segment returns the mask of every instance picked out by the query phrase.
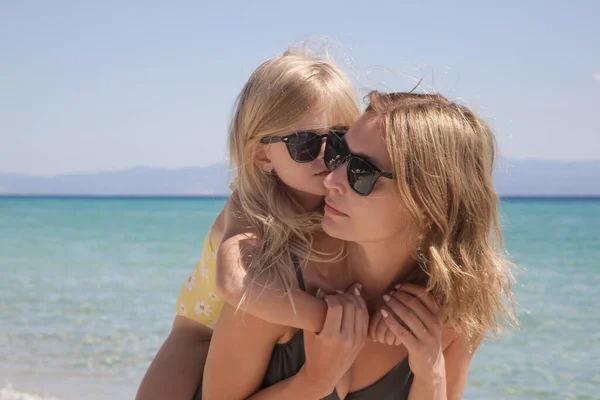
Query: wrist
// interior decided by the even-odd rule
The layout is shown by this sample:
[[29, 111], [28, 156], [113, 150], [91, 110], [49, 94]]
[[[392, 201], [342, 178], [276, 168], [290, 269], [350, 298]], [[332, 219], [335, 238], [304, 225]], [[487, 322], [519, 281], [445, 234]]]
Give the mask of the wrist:
[[323, 398], [327, 396], [333, 392], [335, 388], [335, 384], [329, 382], [325, 382], [322, 378], [313, 376], [307, 370], [305, 363], [296, 376], [305, 394], [302, 398], [312, 398], [319, 399]]
[[430, 394], [434, 398], [438, 398], [438, 395], [445, 399], [446, 384], [447, 386], [445, 371], [439, 372], [433, 372], [429, 374], [423, 375], [414, 375], [413, 381], [413, 385], [420, 388], [420, 390]]
[[446, 374], [445, 361], [442, 356], [434, 365], [434, 367], [427, 373], [420, 375], [416, 373], [413, 379], [423, 385], [430, 387], [446, 387]]

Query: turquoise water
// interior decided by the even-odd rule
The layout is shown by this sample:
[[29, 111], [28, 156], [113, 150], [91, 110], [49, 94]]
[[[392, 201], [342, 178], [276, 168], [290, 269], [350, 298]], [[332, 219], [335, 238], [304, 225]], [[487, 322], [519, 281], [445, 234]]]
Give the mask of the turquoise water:
[[[174, 313], [174, 302], [181, 285], [199, 257], [203, 238], [212, 221], [224, 203], [222, 199], [34, 199], [0, 198], [0, 389], [0, 399], [131, 399], [149, 363], [168, 333]], [[600, 200], [505, 200], [502, 205], [503, 224], [507, 248], [521, 269], [515, 289], [522, 327], [496, 342], [486, 341], [474, 356], [465, 399], [600, 399]]]

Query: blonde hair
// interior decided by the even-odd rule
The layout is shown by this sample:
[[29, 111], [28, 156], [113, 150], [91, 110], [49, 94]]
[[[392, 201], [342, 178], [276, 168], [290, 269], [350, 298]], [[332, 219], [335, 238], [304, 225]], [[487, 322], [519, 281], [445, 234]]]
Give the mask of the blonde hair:
[[234, 208], [242, 212], [255, 235], [255, 244], [251, 249], [252, 254], [245, 266], [247, 279], [252, 280], [261, 276], [283, 288], [291, 301], [291, 290], [296, 280], [291, 255], [307, 260], [318, 258], [312, 250], [312, 234], [320, 230], [322, 210], [305, 210], [274, 174], [269, 174], [259, 170], [253, 163], [261, 138], [273, 135], [283, 135], [291, 133], [295, 125], [304, 118], [309, 111], [333, 112], [337, 122], [352, 125], [360, 115], [359, 105], [350, 82], [330, 60], [289, 49], [284, 55], [266, 61], [253, 72], [238, 97], [229, 133], [229, 150], [231, 161], [238, 170], [232, 186], [233, 192], [231, 198]]
[[438, 94], [386, 93], [371, 92], [368, 96], [370, 101], [366, 111], [380, 116], [385, 129], [387, 148], [392, 165], [396, 184], [403, 204], [409, 210], [421, 232], [419, 251], [415, 255], [428, 287], [445, 308], [447, 321], [461, 336], [473, 341], [482, 336], [490, 329], [497, 335], [506, 321], [515, 322], [511, 289], [512, 276], [509, 262], [504, 255], [498, 216], [499, 201], [492, 184], [492, 173], [495, 156], [495, 139], [489, 127], [466, 107], [450, 101]]

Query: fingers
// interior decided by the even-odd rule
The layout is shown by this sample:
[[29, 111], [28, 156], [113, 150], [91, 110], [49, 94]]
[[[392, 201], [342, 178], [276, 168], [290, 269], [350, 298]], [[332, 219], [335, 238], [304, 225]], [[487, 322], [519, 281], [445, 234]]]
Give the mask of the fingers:
[[325, 296], [325, 301], [328, 307], [326, 317], [323, 328], [319, 334], [319, 336], [335, 337], [340, 334], [341, 328], [343, 312], [343, 306], [338, 297], [336, 296]]
[[424, 338], [427, 334], [427, 330], [424, 325], [416, 314], [408, 307], [394, 297], [388, 296], [390, 295], [385, 295], [384, 298], [386, 304], [389, 308], [408, 328], [418, 339]]
[[339, 296], [342, 301], [346, 304], [344, 308], [344, 320], [346, 320], [346, 314], [352, 313], [353, 316], [348, 315], [348, 321], [353, 320], [355, 325], [350, 326], [350, 323], [346, 324], [343, 324], [343, 329], [347, 334], [355, 337], [358, 341], [362, 341], [366, 337], [368, 329], [368, 310], [365, 302], [361, 295], [362, 286], [359, 284], [354, 284], [344, 293]]
[[354, 333], [358, 340], [364, 340], [367, 335], [369, 324], [369, 318], [367, 306], [365, 301], [361, 294], [362, 286], [360, 283], [356, 283], [348, 288], [345, 295], [349, 296], [355, 305], [356, 309], [355, 310], [356, 315], [355, 318], [355, 322]]
[[379, 343], [386, 343], [386, 333], [388, 330], [387, 326], [383, 320], [383, 315], [381, 320], [376, 328], [375, 335], [375, 341]]
[[381, 320], [383, 318], [380, 312], [376, 312], [371, 318], [371, 319], [369, 323], [369, 338], [374, 341], [377, 341], [376, 336], [376, 331], [378, 326], [380, 322], [383, 323]]
[[[430, 312], [428, 308], [417, 298], [410, 294], [401, 290], [392, 295], [392, 301], [395, 299], [412, 311], [418, 318], [427, 330], [432, 330], [438, 326], [438, 318]], [[410, 329], [412, 330], [412, 326]]]
[[366, 302], [362, 296], [360, 291], [362, 286], [358, 286], [354, 292], [354, 300], [358, 303], [357, 314], [355, 321], [355, 334], [359, 340], [365, 340], [367, 336], [369, 327], [369, 314]]
[[355, 326], [355, 321], [357, 305], [354, 301], [353, 296], [349, 294], [345, 293], [339, 295], [338, 298], [343, 306], [343, 312], [341, 328], [340, 334], [347, 339], [348, 339], [354, 336]]
[[421, 286], [412, 284], [403, 284], [397, 285], [395, 287], [397, 291], [402, 291], [410, 294], [414, 296], [420, 300], [427, 308], [432, 315], [438, 315], [440, 311], [440, 308], [435, 299], [433, 295], [425, 288]]
[[384, 318], [383, 319], [384, 322], [390, 330], [399, 340], [407, 349], [410, 353], [416, 349], [418, 342], [416, 338], [406, 329], [385, 309], [381, 309], [381, 312]]
[[389, 346], [391, 346], [395, 344], [396, 337], [393, 332], [389, 329], [385, 323], [385, 322], [382, 321], [383, 326], [384, 324], [385, 330], [385, 338], [383, 343], [384, 343]]

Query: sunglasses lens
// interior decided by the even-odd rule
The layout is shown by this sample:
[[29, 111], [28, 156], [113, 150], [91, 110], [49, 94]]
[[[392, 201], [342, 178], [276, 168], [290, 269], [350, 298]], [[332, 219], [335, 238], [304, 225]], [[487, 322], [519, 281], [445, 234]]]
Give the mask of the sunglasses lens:
[[359, 194], [365, 196], [371, 192], [378, 177], [377, 173], [370, 164], [360, 158], [353, 157], [349, 160], [347, 173], [349, 185]]
[[311, 132], [301, 132], [291, 135], [286, 143], [291, 157], [297, 162], [309, 162], [315, 160], [319, 155], [322, 144], [322, 140], [320, 136]]
[[324, 159], [326, 167], [330, 171], [334, 170], [344, 163], [347, 158], [350, 154], [348, 148], [343, 140], [341, 135], [331, 133], [327, 138], [327, 142], [324, 153]]

